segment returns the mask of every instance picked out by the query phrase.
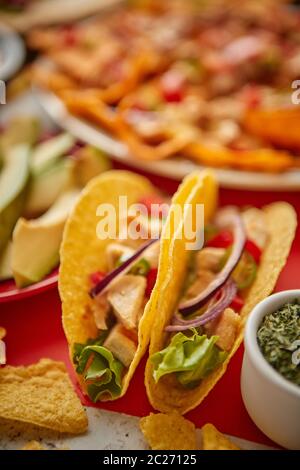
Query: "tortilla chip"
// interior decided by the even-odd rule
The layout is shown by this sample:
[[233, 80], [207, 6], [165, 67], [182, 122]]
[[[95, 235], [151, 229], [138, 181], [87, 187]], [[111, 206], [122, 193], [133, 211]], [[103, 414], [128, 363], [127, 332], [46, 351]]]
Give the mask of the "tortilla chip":
[[[157, 410], [163, 412], [170, 412], [175, 410], [183, 415], [201, 403], [225, 372], [230, 360], [239, 347], [243, 340], [244, 327], [248, 316], [256, 304], [269, 295], [273, 290], [279, 275], [287, 260], [295, 233], [297, 222], [296, 213], [292, 206], [284, 202], [278, 202], [262, 208], [265, 213], [268, 226], [269, 238], [268, 243], [263, 253], [257, 276], [246, 297], [244, 306], [240, 314], [241, 319], [240, 330], [233, 347], [224, 363], [206, 378], [194, 389], [183, 388], [178, 382], [173, 374], [164, 376], [156, 384], [153, 378], [153, 366], [150, 360], [147, 361], [145, 379], [147, 394], [152, 406]], [[157, 300], [156, 310], [161, 314], [156, 316], [152, 331], [149, 350], [149, 356], [164, 348], [166, 336], [164, 329], [170, 322], [178, 301], [174, 295], [174, 291], [180, 294], [184, 281], [188, 259], [184, 245], [184, 240], [174, 240], [168, 244], [170, 260], [165, 282], [161, 287], [161, 294]], [[205, 207], [212, 203], [208, 196], [205, 202]]]
[[5, 328], [1, 327], [0, 328], [0, 340], [1, 340], [6, 336], [6, 332]]
[[233, 443], [224, 435], [220, 432], [212, 424], [208, 423], [201, 428], [202, 435], [202, 450], [242, 450]]
[[6, 366], [0, 370], [0, 418], [12, 423], [26, 423], [40, 427], [50, 429], [62, 433], [80, 434], [86, 431], [88, 423], [86, 414], [73, 388], [63, 363], [50, 360], [51, 359], [41, 359], [38, 363], [25, 367], [18, 367]]
[[159, 413], [157, 414], [150, 413], [150, 415], [141, 419], [140, 422], [140, 427], [149, 445], [152, 450], [197, 450], [196, 435], [196, 429], [193, 423], [184, 418], [176, 412], [168, 414]]
[[21, 449], [22, 450], [46, 450], [38, 441], [34, 441], [34, 440], [26, 443]]
[[[105, 252], [107, 245], [111, 243], [111, 239], [99, 240], [96, 235], [96, 227], [99, 221], [96, 210], [100, 204], [112, 204], [118, 214], [120, 196], [127, 196], [128, 207], [139, 200], [142, 196], [156, 194], [155, 190], [147, 179], [139, 175], [124, 171], [113, 170], [104, 173], [90, 182], [85, 188], [66, 225], [61, 250], [61, 260], [59, 282], [60, 295], [62, 300], [63, 318], [63, 326], [69, 345], [70, 356], [72, 361], [73, 344], [77, 342], [84, 343], [90, 338], [97, 338], [98, 332], [92, 313], [86, 310], [86, 306], [90, 306], [92, 301], [89, 295], [89, 275], [96, 271], [107, 271]], [[141, 358], [144, 354], [148, 345], [154, 312], [146, 306], [139, 325], [138, 338], [138, 347], [133, 360], [126, 374], [123, 378], [122, 389], [122, 396], [126, 392], [131, 378]], [[77, 377], [84, 390], [84, 384], [81, 376]]]

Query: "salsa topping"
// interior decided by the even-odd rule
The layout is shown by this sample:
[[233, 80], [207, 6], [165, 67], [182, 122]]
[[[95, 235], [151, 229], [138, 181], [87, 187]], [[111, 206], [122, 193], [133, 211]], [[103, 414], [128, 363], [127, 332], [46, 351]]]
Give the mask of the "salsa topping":
[[296, 356], [299, 349], [300, 341], [300, 303], [296, 300], [292, 303], [287, 303], [275, 312], [267, 314], [258, 330], [257, 335], [258, 343], [265, 358], [272, 367], [284, 377], [300, 387], [300, 364]]

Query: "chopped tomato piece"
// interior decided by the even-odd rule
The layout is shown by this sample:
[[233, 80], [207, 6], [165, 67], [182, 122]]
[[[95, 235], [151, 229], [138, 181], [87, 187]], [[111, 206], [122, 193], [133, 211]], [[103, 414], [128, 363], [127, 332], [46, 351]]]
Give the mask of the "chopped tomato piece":
[[243, 89], [241, 97], [242, 97], [242, 100], [245, 104], [248, 109], [252, 109], [257, 107], [261, 104], [262, 98], [262, 94], [261, 90], [258, 86], [254, 85], [248, 85]]
[[232, 245], [233, 241], [233, 237], [231, 232], [227, 230], [224, 230], [209, 240], [206, 245], [207, 247], [222, 248], [227, 248]]
[[240, 312], [244, 305], [244, 300], [238, 295], [236, 295], [233, 300], [230, 306], [235, 312]]
[[256, 264], [259, 264], [262, 253], [262, 251], [256, 244], [256, 243], [249, 239], [248, 239], [245, 246], [245, 250], [252, 255], [253, 259], [255, 260]]
[[69, 46], [71, 47], [76, 45], [77, 43], [78, 37], [76, 29], [72, 25], [68, 25], [63, 27], [63, 41], [65, 46]]
[[90, 280], [93, 285], [97, 285], [100, 282], [105, 278], [107, 274], [103, 272], [98, 271], [93, 273], [90, 276]]
[[160, 83], [161, 93], [163, 97], [166, 102], [180, 102], [184, 99], [185, 83], [185, 79], [182, 74], [175, 71], [169, 71], [162, 76]]
[[147, 297], [150, 297], [152, 291], [156, 281], [157, 273], [157, 268], [151, 268], [147, 276], [147, 282], [146, 289], [145, 293]]

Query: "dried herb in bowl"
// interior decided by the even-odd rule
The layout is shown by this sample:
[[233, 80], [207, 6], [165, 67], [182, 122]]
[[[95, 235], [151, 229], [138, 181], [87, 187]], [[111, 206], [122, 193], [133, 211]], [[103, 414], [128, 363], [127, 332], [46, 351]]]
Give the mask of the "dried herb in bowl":
[[271, 366], [279, 372], [285, 378], [299, 386], [300, 386], [300, 303], [296, 300], [292, 303], [287, 303], [275, 312], [266, 315], [257, 333], [258, 343], [264, 356]]

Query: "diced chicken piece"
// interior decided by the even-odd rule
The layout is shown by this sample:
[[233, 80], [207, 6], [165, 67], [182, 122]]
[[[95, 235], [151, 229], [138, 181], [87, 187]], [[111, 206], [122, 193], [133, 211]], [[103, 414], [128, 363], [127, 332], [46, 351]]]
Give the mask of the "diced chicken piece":
[[123, 276], [112, 285], [108, 292], [108, 300], [113, 308], [115, 314], [121, 323], [128, 329], [133, 329], [137, 327], [138, 316], [143, 304], [146, 286], [146, 278], [142, 276], [128, 274]]
[[209, 335], [215, 335], [219, 337], [219, 338], [216, 344], [218, 347], [225, 351], [230, 351], [233, 345], [236, 338], [241, 319], [239, 315], [230, 308], [226, 308], [222, 314], [219, 318], [205, 325], [205, 328]]
[[96, 297], [93, 302], [91, 308], [97, 328], [100, 330], [106, 330], [107, 328], [107, 319], [109, 314], [110, 308], [110, 306], [108, 302], [106, 294], [103, 294]]
[[205, 289], [212, 282], [215, 277], [214, 273], [210, 271], [200, 271], [198, 275], [196, 280], [195, 281], [188, 289], [185, 296], [188, 300], [195, 297]]
[[242, 217], [244, 222], [247, 235], [248, 238], [255, 242], [258, 247], [262, 249], [265, 247], [267, 240], [268, 236], [267, 229], [267, 225], [264, 212], [256, 208], [250, 208], [242, 213]]
[[110, 350], [114, 356], [116, 358], [122, 362], [125, 367], [129, 367], [134, 357], [137, 347], [136, 342], [128, 336], [127, 336], [125, 328], [120, 324], [116, 324], [112, 329], [108, 336], [103, 344], [103, 346]]
[[211, 271], [216, 274], [219, 270], [221, 261], [224, 256], [226, 250], [223, 248], [206, 247], [199, 251], [196, 255], [196, 268], [198, 273], [201, 273], [203, 271]]
[[113, 270], [116, 266], [116, 264], [120, 257], [124, 255], [129, 257], [134, 254], [134, 250], [128, 246], [117, 243], [112, 243], [107, 246], [106, 251], [107, 261], [109, 270]]
[[157, 268], [158, 266], [160, 250], [160, 246], [159, 242], [153, 244], [144, 252], [143, 256], [148, 262], [150, 264], [151, 268]]

